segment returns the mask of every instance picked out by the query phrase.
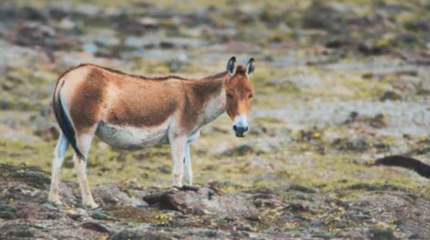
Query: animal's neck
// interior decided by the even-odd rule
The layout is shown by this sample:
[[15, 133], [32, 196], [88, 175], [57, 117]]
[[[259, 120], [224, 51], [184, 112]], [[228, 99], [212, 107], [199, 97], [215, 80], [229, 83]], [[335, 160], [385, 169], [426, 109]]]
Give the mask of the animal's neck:
[[202, 124], [207, 124], [211, 122], [217, 118], [221, 115], [226, 111], [226, 94], [224, 88], [222, 87], [220, 91], [215, 95], [211, 98], [209, 100], [205, 109], [204, 116], [204, 123]]
[[196, 82], [198, 82], [200, 86], [197, 88], [195, 88], [195, 94], [197, 94], [204, 97], [204, 107], [202, 112], [203, 116], [203, 122], [200, 124], [204, 125], [210, 123], [224, 113], [226, 109], [226, 99], [225, 86], [229, 76], [226, 72], [211, 76]]

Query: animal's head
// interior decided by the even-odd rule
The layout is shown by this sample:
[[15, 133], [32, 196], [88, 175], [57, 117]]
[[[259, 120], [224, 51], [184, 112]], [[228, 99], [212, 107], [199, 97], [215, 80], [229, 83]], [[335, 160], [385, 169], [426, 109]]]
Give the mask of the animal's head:
[[250, 107], [253, 96], [253, 89], [251, 83], [250, 78], [255, 68], [255, 62], [253, 58], [249, 60], [246, 66], [240, 65], [236, 66], [236, 58], [232, 57], [227, 64], [227, 71], [230, 77], [226, 85], [226, 111], [230, 118], [234, 121], [233, 128], [237, 137], [244, 137], [246, 132], [250, 129], [247, 121], [247, 117], [250, 111]]

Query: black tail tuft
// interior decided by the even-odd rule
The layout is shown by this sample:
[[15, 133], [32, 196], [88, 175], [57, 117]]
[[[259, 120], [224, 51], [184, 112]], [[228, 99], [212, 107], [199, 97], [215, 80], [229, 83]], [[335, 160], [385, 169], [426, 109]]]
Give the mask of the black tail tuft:
[[76, 141], [76, 137], [75, 132], [73, 128], [73, 126], [64, 109], [59, 94], [61, 86], [58, 86], [59, 84], [57, 86], [58, 89], [55, 90], [54, 96], [53, 105], [55, 116], [60, 127], [63, 133], [66, 137], [70, 143], [78, 157], [84, 161], [86, 161], [86, 159], [78, 147]]

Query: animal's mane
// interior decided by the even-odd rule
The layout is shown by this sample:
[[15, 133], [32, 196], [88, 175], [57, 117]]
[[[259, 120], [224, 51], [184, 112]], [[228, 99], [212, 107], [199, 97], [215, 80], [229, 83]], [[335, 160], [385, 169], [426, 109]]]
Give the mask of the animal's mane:
[[[187, 78], [175, 75], [155, 76], [150, 76], [152, 77], [147, 76], [132, 74], [126, 73], [122, 71], [110, 68], [104, 67], [95, 64], [85, 63], [87, 64], [82, 64], [79, 66], [94, 66], [105, 70], [111, 72], [136, 78], [142, 79], [145, 80], [152, 80], [163, 81], [171, 79], [182, 80], [182, 81], [197, 80], [192, 78]], [[227, 74], [226, 70], [225, 72], [220, 73], [202, 78], [202, 80], [210, 80], [217, 79], [223, 77]]]
[[227, 75], [228, 75], [227, 71], [226, 71], [213, 75], [208, 76], [203, 78], [202, 80], [212, 80], [221, 78], [226, 76]]

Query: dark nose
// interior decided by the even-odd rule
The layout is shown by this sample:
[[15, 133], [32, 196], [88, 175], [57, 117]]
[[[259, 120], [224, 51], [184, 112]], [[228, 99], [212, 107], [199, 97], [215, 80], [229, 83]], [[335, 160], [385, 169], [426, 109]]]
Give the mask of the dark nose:
[[233, 131], [234, 130], [237, 137], [244, 137], [244, 132], [245, 134], [248, 130], [249, 129], [248, 126], [238, 126], [234, 125], [233, 127]]

